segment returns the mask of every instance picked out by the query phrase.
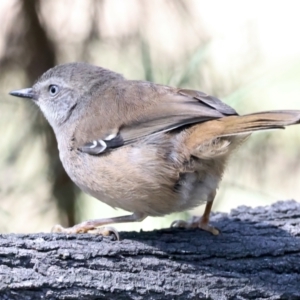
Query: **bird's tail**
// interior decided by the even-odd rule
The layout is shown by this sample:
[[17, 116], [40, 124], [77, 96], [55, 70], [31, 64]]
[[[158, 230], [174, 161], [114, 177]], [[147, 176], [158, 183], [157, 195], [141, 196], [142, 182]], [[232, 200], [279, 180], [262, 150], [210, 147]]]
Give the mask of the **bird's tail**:
[[[286, 126], [300, 123], [300, 110], [282, 110], [278, 111], [269, 111], [250, 114], [241, 116], [237, 115], [224, 117], [219, 119], [209, 121], [197, 124], [190, 129], [190, 133], [185, 142], [186, 146], [194, 156], [201, 158], [209, 158], [224, 155], [239, 146], [252, 132], [273, 129], [282, 129]], [[222, 137], [233, 137], [229, 139], [222, 139]]]
[[283, 129], [287, 126], [296, 124], [300, 124], [300, 110], [280, 110], [276, 111], [269, 111], [256, 113], [240, 116], [231, 116], [222, 118], [217, 121], [223, 123], [222, 130], [221, 134], [218, 136], [224, 136], [244, 134], [251, 133], [257, 131], [272, 129]]

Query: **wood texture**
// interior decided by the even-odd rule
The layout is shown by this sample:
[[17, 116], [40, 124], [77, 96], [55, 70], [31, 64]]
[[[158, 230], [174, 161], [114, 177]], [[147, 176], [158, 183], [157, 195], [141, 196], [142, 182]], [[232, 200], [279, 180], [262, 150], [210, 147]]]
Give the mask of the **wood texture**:
[[217, 237], [199, 230], [188, 231], [169, 229], [150, 232], [121, 232], [121, 241], [90, 235], [38, 234], [22, 235], [18, 234], [0, 235], [0, 299], [214, 299], [300, 299], [300, 204], [294, 201], [278, 202], [270, 207], [260, 207], [252, 209], [248, 207], [240, 207], [227, 214], [214, 214], [212, 223], [223, 232]]

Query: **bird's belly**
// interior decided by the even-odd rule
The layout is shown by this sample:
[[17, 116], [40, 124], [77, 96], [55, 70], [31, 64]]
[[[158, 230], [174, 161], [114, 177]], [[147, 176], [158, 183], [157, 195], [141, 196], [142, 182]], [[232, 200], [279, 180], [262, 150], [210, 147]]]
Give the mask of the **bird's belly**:
[[164, 186], [159, 186], [151, 190], [143, 188], [149, 183], [145, 182], [138, 185], [137, 184], [129, 194], [128, 190], [119, 186], [117, 182], [113, 181], [110, 188], [115, 191], [118, 190], [118, 193], [122, 193], [122, 195], [116, 197], [116, 192], [104, 191], [102, 188], [92, 189], [85, 185], [77, 184], [84, 192], [115, 208], [120, 208], [130, 212], [142, 213], [151, 216], [161, 216], [175, 212], [185, 211], [196, 207], [205, 203], [208, 201], [212, 191], [216, 190], [218, 185], [218, 181], [208, 177], [205, 180], [200, 182], [187, 184], [177, 193], [173, 188], [167, 191]]
[[[138, 212], [154, 216], [164, 215], [177, 210], [179, 198], [173, 188], [178, 177], [178, 171], [170, 165], [163, 165], [157, 156], [156, 149], [152, 151], [149, 146], [145, 155], [143, 147], [122, 147], [122, 151], [116, 150], [103, 155], [95, 156], [75, 151], [72, 154], [63, 152], [59, 153], [65, 169], [70, 177], [82, 190], [110, 206], [120, 208], [132, 212]], [[147, 154], [147, 160], [144, 159]]]
[[[71, 178], [82, 190], [88, 194], [113, 207], [120, 208], [130, 212], [141, 213], [151, 216], [160, 216], [193, 208], [206, 201], [211, 189], [215, 187], [214, 179], [208, 176], [199, 181], [197, 172], [185, 174], [184, 178], [181, 177], [180, 168], [173, 163], [164, 162], [157, 156], [156, 149], [150, 150], [148, 146], [146, 154], [143, 152], [145, 148], [129, 147], [126, 150], [122, 147], [122, 153], [118, 150], [112, 152], [104, 155], [94, 156], [75, 151], [70, 156], [70, 153], [62, 157], [64, 153], [60, 154], [65, 170]], [[145, 155], [148, 155], [145, 161]]]

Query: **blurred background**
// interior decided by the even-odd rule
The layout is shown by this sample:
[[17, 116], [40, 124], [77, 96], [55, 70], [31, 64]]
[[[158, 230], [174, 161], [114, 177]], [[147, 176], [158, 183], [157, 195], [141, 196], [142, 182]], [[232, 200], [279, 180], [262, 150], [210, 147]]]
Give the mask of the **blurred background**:
[[[54, 0], [50, 1], [30, 0], [0, 0], [0, 131], [1, 135], [0, 152], [0, 233], [49, 231], [54, 224], [59, 223], [66, 226], [91, 218], [109, 217], [124, 214], [80, 192], [70, 181], [59, 161], [56, 141], [51, 129], [35, 105], [27, 100], [15, 98], [8, 95], [9, 90], [28, 87], [46, 70], [57, 64], [75, 61], [86, 61], [122, 73], [127, 79], [143, 79], [163, 84], [201, 90], [219, 97], [242, 114], [271, 109], [300, 109], [300, 43], [299, 39], [300, 21], [300, 2], [289, 0], [282, 1], [226, 0], [205, 1], [199, 0], [77, 0]], [[254, 134], [232, 157], [214, 205], [214, 211], [227, 211], [239, 205], [257, 206], [266, 205], [278, 200], [291, 199], [300, 200], [300, 125], [288, 129]], [[117, 224], [116, 228], [123, 230], [149, 230], [168, 226], [176, 218], [188, 218], [190, 214], [201, 214], [203, 206], [191, 212], [159, 218], [148, 218], [140, 224]]]

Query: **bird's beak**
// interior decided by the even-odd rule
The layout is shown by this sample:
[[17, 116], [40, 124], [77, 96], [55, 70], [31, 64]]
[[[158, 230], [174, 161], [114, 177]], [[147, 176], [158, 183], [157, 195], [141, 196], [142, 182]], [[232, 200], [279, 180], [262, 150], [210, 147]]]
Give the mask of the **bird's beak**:
[[9, 94], [13, 96], [24, 98], [26, 98], [33, 99], [34, 97], [34, 93], [32, 89], [33, 88], [24, 88], [26, 89], [15, 90], [10, 92]]

